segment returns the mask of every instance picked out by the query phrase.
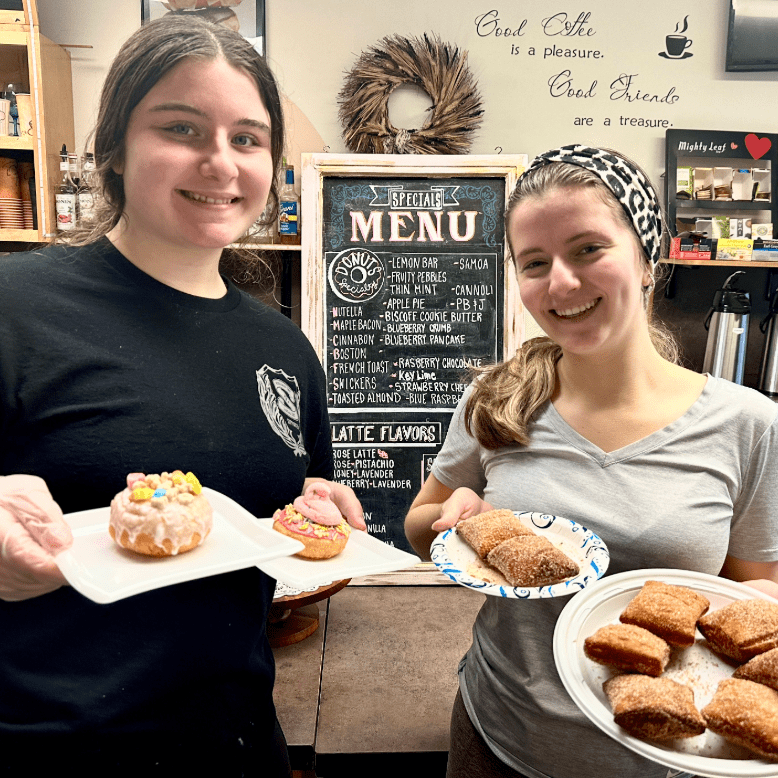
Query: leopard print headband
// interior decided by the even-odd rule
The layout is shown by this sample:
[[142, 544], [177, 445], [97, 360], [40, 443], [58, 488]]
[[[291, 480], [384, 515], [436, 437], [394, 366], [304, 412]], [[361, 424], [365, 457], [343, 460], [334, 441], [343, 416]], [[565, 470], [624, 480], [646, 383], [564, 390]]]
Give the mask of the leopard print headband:
[[651, 183], [643, 173], [627, 160], [605, 150], [573, 144], [545, 152], [535, 158], [524, 173], [525, 176], [533, 170], [550, 163], [557, 162], [575, 165], [589, 170], [598, 176], [618, 200], [627, 214], [653, 268], [661, 257], [661, 212], [657, 195]]

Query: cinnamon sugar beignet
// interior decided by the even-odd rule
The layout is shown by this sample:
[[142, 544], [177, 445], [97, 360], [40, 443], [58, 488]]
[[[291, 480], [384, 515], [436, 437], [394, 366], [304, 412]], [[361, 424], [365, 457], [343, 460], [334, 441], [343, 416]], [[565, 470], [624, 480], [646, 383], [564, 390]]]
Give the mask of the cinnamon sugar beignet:
[[687, 647], [694, 644], [697, 620], [708, 610], [710, 603], [704, 596], [685, 587], [650, 580], [645, 582], [641, 590], [626, 607], [620, 616], [620, 622], [642, 627], [657, 635], [673, 646]]
[[701, 711], [709, 729], [729, 741], [745, 747], [763, 757], [774, 760], [778, 758], [778, 692], [766, 686], [745, 679], [729, 678], [721, 681], [712, 699]]
[[491, 550], [487, 556], [487, 562], [501, 572], [512, 587], [538, 587], [558, 583], [579, 573], [579, 566], [545, 537], [531, 534], [516, 536], [504, 541]]
[[670, 658], [670, 648], [666, 641], [641, 627], [628, 624], [610, 624], [602, 627], [584, 640], [584, 653], [592, 661], [624, 671], [639, 673], [655, 677], [662, 674]]
[[705, 732], [705, 721], [694, 703], [694, 693], [691, 688], [667, 678], [657, 678], [635, 674], [626, 674], [613, 677], [602, 685], [611, 706], [616, 724], [635, 737], [658, 741], [693, 737]]
[[698, 627], [704, 636], [715, 650], [741, 662], [745, 662], [757, 655], [778, 647], [778, 603], [760, 599], [748, 599], [734, 602], [705, 616], [699, 620]]
[[735, 670], [732, 677], [748, 680], [765, 685], [778, 691], [778, 648], [775, 648], [756, 656]]
[[456, 524], [457, 532], [463, 539], [481, 558], [485, 559], [489, 552], [500, 543], [512, 537], [522, 535], [534, 535], [531, 529], [525, 526], [511, 510], [505, 509], [496, 509], [473, 516]]

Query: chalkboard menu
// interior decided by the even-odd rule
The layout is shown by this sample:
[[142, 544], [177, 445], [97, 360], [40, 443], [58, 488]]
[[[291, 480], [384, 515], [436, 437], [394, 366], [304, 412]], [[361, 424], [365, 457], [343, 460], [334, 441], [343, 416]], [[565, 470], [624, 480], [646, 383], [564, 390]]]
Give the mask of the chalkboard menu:
[[515, 348], [515, 322], [506, 328], [507, 312], [516, 313], [507, 293], [506, 245], [502, 218], [508, 193], [524, 159], [492, 157], [467, 165], [461, 157], [421, 157], [409, 166], [407, 157], [312, 155], [303, 161], [303, 215], [310, 214], [309, 202], [316, 202], [317, 220], [303, 252], [307, 262], [308, 335], [318, 348], [326, 374], [336, 481], [350, 485], [361, 499], [369, 532], [386, 542], [410, 551], [403, 529], [403, 519], [444, 441], [452, 413], [468, 382], [468, 368], [498, 361]]

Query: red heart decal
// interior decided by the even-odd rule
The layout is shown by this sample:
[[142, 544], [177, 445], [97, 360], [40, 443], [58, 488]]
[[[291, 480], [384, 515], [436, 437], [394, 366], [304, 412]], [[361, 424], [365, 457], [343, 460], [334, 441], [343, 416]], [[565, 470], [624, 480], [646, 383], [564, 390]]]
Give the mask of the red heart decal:
[[760, 158], [766, 154], [771, 148], [771, 143], [770, 139], [766, 137], [760, 139], [755, 133], [751, 133], [745, 136], [745, 144], [748, 151], [755, 160]]
[[733, 142], [729, 145], [731, 145], [731, 149], [733, 149], [733, 150], [738, 148], [738, 144]]

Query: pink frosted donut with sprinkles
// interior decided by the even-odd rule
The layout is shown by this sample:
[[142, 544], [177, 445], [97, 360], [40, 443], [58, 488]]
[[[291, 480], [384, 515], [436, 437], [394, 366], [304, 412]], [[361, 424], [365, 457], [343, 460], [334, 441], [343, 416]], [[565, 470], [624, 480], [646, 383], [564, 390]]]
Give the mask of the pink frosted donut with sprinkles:
[[127, 477], [127, 486], [113, 498], [110, 508], [109, 533], [118, 545], [140, 554], [156, 557], [174, 556], [191, 550], [202, 544], [212, 529], [213, 521], [213, 510], [196, 476], [190, 472], [185, 474], [180, 470], [158, 474], [131, 473]]
[[273, 528], [279, 532], [302, 542], [305, 547], [295, 555], [311, 559], [324, 559], [331, 558], [342, 552], [346, 545], [350, 535], [351, 529], [332, 500], [330, 486], [320, 482], [313, 482], [301, 497], [275, 512]]

